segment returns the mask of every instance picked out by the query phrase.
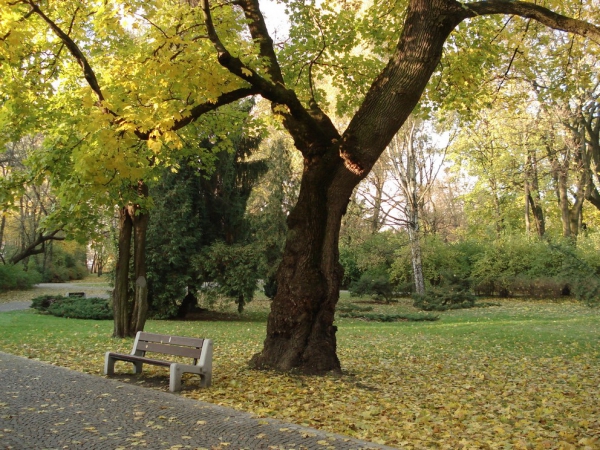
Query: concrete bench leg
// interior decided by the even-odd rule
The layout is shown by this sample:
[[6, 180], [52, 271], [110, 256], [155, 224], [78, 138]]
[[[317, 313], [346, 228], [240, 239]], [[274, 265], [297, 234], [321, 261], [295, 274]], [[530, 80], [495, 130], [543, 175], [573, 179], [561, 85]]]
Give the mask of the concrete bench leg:
[[138, 374], [142, 373], [143, 362], [132, 362], [134, 366], [134, 374]]
[[116, 360], [110, 356], [110, 351], [105, 354], [104, 375], [114, 375], [114, 367]]
[[180, 367], [176, 364], [172, 364], [170, 367], [170, 381], [169, 390], [172, 392], [176, 392], [181, 390], [181, 384], [182, 372]]
[[201, 375], [200, 387], [207, 388], [211, 386], [212, 380], [212, 373], [209, 372]]

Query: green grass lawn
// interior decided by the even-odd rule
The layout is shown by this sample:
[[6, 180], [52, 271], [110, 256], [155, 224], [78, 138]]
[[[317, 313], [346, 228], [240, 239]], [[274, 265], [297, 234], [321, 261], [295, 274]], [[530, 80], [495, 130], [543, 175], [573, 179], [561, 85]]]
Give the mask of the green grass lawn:
[[[181, 395], [252, 412], [259, 416], [276, 418], [404, 448], [600, 448], [600, 312], [570, 301], [557, 302], [534, 300], [496, 300], [501, 306], [438, 313], [440, 321], [380, 323], [338, 318], [338, 352], [344, 371], [344, 376], [318, 378], [249, 370], [246, 365], [252, 354], [260, 350], [264, 335], [268, 301], [259, 297], [238, 320], [222, 322], [148, 321], [146, 331], [213, 338], [215, 342], [213, 387], [200, 390], [196, 379], [190, 377]], [[0, 350], [100, 375], [105, 350], [130, 351], [131, 341], [111, 339], [112, 322], [63, 319], [27, 311], [0, 313]], [[121, 379], [159, 389], [168, 390], [168, 373], [164, 368], [148, 366], [142, 376], [122, 375]], [[390, 305], [373, 305], [373, 312], [388, 314], [415, 313], [407, 299]], [[353, 299], [344, 294], [340, 302], [346, 304], [364, 300]], [[123, 364], [116, 371], [126, 374], [129, 368]], [[234, 306], [220, 305], [223, 311]]]

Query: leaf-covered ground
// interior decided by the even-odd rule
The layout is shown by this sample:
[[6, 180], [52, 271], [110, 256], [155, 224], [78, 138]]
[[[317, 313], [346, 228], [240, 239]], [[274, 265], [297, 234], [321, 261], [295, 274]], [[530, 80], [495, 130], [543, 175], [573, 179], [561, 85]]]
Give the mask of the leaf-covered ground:
[[[253, 353], [260, 350], [264, 332], [265, 301], [256, 301], [240, 322], [213, 322], [149, 321], [147, 331], [214, 338], [215, 346], [213, 387], [201, 390], [193, 377], [189, 379], [182, 395], [252, 412], [259, 416], [272, 417], [403, 448], [485, 448], [600, 449], [600, 313], [573, 302], [556, 302], [503, 300], [500, 306], [442, 313], [439, 322], [375, 323], [346, 319], [338, 320], [338, 351], [345, 372], [343, 376], [317, 378], [248, 370], [246, 363]], [[107, 349], [129, 351], [132, 340], [120, 341], [109, 338], [113, 322], [69, 320], [27, 312], [0, 313], [0, 350], [96, 374], [101, 374], [104, 353]], [[141, 378], [127, 375], [128, 366], [116, 366], [122, 379], [167, 391], [168, 375], [164, 368], [147, 366]], [[392, 314], [411, 310], [408, 302], [389, 306], [376, 304], [376, 310]]]
[[110, 291], [106, 281], [106, 277], [97, 278], [99, 277], [92, 276], [82, 280], [73, 281], [69, 283], [44, 283], [30, 290], [18, 291], [0, 292], [0, 304], [12, 302], [28, 301], [35, 297], [43, 295], [66, 295], [70, 292], [79, 292], [84, 291], [87, 297], [108, 297]]

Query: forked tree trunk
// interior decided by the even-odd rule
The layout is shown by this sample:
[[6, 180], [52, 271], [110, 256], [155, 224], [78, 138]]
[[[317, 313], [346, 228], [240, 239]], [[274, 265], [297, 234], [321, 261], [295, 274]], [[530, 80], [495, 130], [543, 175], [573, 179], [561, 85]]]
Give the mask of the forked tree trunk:
[[314, 130], [294, 108], [294, 113], [284, 119], [284, 123], [304, 157], [304, 169], [298, 202], [288, 218], [288, 233], [283, 258], [277, 274], [278, 291], [272, 303], [263, 350], [252, 358], [250, 365], [259, 368], [271, 368], [284, 371], [294, 370], [309, 374], [320, 374], [330, 371], [339, 372], [341, 368], [336, 352], [336, 328], [333, 324], [343, 271], [339, 261], [338, 243], [340, 226], [353, 189], [369, 172], [385, 148], [411, 113], [440, 59], [446, 37], [458, 22], [455, 14], [461, 11], [460, 6], [443, 0], [434, 0], [436, 7], [431, 6], [431, 0], [416, 0], [407, 12], [406, 27], [395, 54], [382, 73], [374, 82], [362, 105], [343, 135], [339, 136], [326, 116], [317, 109], [312, 110]]
[[487, 14], [514, 14], [536, 19], [560, 29], [565, 27], [597, 37], [600, 31], [579, 21], [567, 21], [537, 5], [503, 0], [463, 3], [450, 0], [409, 0], [406, 12], [403, 31], [387, 65], [373, 83], [344, 133], [340, 135], [331, 121], [313, 100], [306, 109], [293, 91], [287, 89], [276, 54], [257, 0], [239, 0], [235, 3], [244, 10], [250, 34], [258, 46], [260, 54], [268, 63], [263, 67], [267, 77], [246, 67], [242, 61], [227, 50], [213, 25], [209, 0], [202, 0], [202, 5], [209, 38], [213, 43], [220, 63], [232, 73], [243, 79], [272, 104], [305, 160], [299, 201], [288, 218], [288, 234], [282, 262], [277, 275], [278, 291], [272, 303], [263, 350], [252, 358], [251, 365], [260, 368], [270, 368], [287, 371], [294, 369], [306, 373], [321, 373], [341, 370], [336, 353], [336, 327], [332, 325], [343, 271], [338, 261], [338, 243], [341, 220], [353, 189], [366, 175], [417, 104], [432, 74], [440, 61], [444, 44], [452, 30], [465, 19]]
[[119, 210], [118, 256], [115, 271], [115, 286], [113, 292], [113, 304], [114, 326], [113, 337], [125, 338], [131, 336], [130, 327], [130, 310], [129, 291], [128, 287], [129, 281], [129, 266], [131, 254], [131, 241], [133, 224], [125, 206]]
[[135, 286], [133, 310], [130, 323], [130, 331], [133, 336], [139, 331], [143, 331], [147, 317], [148, 307], [148, 291], [146, 273], [146, 262], [145, 258], [146, 236], [149, 218], [148, 213], [141, 213], [135, 214], [136, 207], [130, 207], [129, 212], [133, 222], [134, 238], [134, 264]]
[[[115, 288], [113, 292], [114, 337], [125, 337], [134, 336], [139, 331], [143, 331], [147, 317], [148, 307], [147, 297], [148, 293], [146, 274], [146, 263], [145, 259], [146, 237], [149, 215], [142, 210], [138, 204], [131, 204], [120, 209], [119, 216], [118, 256], [115, 274]], [[133, 264], [134, 268], [135, 282], [133, 301], [130, 297], [129, 286], [129, 265], [131, 257], [131, 245], [132, 235], [134, 240], [134, 259]], [[139, 196], [143, 198], [147, 197], [148, 191], [147, 185], [140, 180], [136, 189]]]

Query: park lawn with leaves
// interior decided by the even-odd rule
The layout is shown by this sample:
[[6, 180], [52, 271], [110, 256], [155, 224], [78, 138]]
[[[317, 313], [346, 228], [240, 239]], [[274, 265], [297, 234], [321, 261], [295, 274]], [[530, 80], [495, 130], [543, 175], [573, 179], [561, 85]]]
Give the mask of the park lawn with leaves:
[[[213, 386], [208, 390], [199, 388], [197, 379], [191, 376], [182, 392], [184, 396], [251, 412], [260, 417], [271, 417], [403, 448], [507, 448], [600, 448], [600, 312], [573, 302], [500, 300], [500, 306], [440, 313], [438, 322], [377, 323], [346, 319], [338, 320], [338, 351], [344, 370], [343, 376], [312, 377], [251, 370], [245, 366], [252, 354], [260, 350], [264, 336], [267, 301], [260, 299], [248, 305], [248, 311], [237, 321], [218, 322], [148, 321], [147, 331], [212, 338], [215, 342]], [[0, 350], [94, 374], [101, 375], [105, 350], [129, 352], [133, 341], [111, 339], [112, 322], [66, 319], [25, 311], [0, 313]], [[146, 366], [141, 376], [122, 375], [121, 379], [164, 390], [168, 389], [168, 374], [165, 368]], [[375, 312], [393, 314], [412, 312], [409, 300], [390, 305], [374, 305]], [[130, 368], [122, 364], [116, 371], [126, 374]], [[342, 304], [357, 300], [342, 295]]]
[[70, 292], [84, 291], [87, 297], [99, 297], [108, 298], [110, 291], [108, 284], [109, 280], [107, 275], [100, 276], [93, 275], [87, 277], [82, 280], [74, 280], [67, 283], [44, 283], [40, 285], [36, 285], [33, 289], [16, 291], [0, 292], [0, 304], [14, 302], [29, 301], [34, 297], [46, 295], [66, 295]]

